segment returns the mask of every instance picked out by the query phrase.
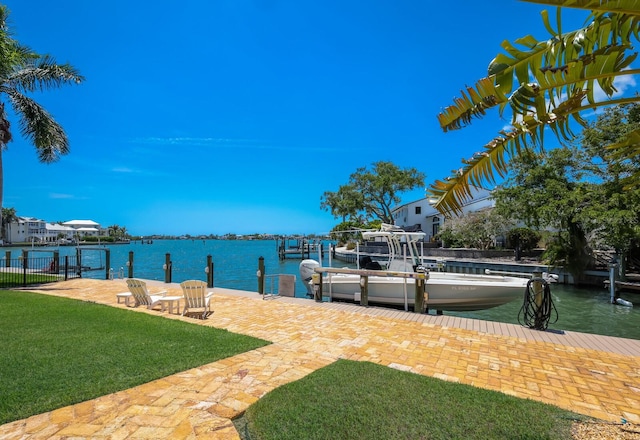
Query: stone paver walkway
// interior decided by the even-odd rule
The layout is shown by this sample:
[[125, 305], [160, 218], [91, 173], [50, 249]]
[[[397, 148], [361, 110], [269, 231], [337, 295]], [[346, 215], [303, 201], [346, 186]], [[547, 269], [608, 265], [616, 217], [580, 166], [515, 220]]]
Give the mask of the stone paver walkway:
[[[640, 423], [640, 341], [572, 333], [561, 335], [534, 331], [517, 326], [442, 316], [424, 315], [335, 303], [316, 303], [310, 300], [283, 298], [264, 300], [257, 294], [216, 288], [213, 303], [214, 313], [204, 321], [142, 308], [130, 309], [132, 313], [149, 313], [228, 330], [272, 341], [271, 345], [161, 379], [130, 389], [0, 426], [0, 439], [195, 439], [199, 438], [240, 439], [231, 420], [270, 390], [300, 378], [341, 358], [375, 363], [442, 379], [471, 385], [548, 403], [586, 415], [614, 422], [624, 418], [634, 424]], [[127, 290], [123, 280], [105, 281], [78, 279], [29, 290], [127, 308], [116, 301], [116, 294]], [[179, 286], [154, 283], [173, 294], [180, 294]]]

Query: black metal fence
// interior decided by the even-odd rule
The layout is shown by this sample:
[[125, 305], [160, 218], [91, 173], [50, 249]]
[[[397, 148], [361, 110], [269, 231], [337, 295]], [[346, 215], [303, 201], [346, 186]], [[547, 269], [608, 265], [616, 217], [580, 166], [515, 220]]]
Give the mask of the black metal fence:
[[78, 263], [76, 256], [52, 257], [28, 257], [20, 256], [16, 258], [4, 258], [0, 259], [0, 288], [16, 287], [21, 286], [25, 287], [29, 285], [46, 283], [67, 280], [73, 278], [81, 278], [83, 274], [83, 268]]

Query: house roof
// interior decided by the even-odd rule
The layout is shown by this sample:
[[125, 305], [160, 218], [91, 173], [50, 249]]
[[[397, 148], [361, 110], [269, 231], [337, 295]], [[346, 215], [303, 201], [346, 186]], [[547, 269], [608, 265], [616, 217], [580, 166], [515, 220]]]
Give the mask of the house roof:
[[99, 224], [91, 220], [72, 220], [70, 221], [64, 222], [63, 225], [70, 226], [99, 226]]
[[70, 227], [57, 224], [47, 223], [45, 226], [47, 230], [60, 231], [70, 231], [75, 229]]

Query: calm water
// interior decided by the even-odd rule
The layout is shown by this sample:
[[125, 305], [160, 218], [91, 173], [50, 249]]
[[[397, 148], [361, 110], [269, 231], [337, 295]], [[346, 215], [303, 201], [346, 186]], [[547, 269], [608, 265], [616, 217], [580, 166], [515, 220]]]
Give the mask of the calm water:
[[[214, 286], [257, 292], [257, 273], [259, 257], [264, 257], [266, 274], [293, 274], [297, 276], [296, 297], [306, 297], [306, 290], [299, 277], [298, 268], [300, 260], [295, 257], [279, 262], [275, 240], [242, 241], [210, 240], [156, 240], [151, 244], [110, 245], [111, 265], [116, 273], [122, 266], [126, 277], [128, 272], [126, 265], [130, 251], [134, 251], [134, 277], [165, 281], [163, 266], [166, 254], [170, 254], [173, 267], [172, 282], [179, 282], [189, 279], [206, 280], [205, 268], [207, 260], [207, 255], [211, 255], [214, 265]], [[636, 307], [630, 308], [609, 304], [609, 292], [603, 288], [580, 289], [557, 284], [551, 286], [553, 299], [559, 315], [557, 323], [548, 325], [550, 329], [576, 331], [629, 338], [640, 339], [640, 293], [624, 293], [622, 297], [635, 303]], [[521, 301], [516, 301], [488, 310], [472, 312], [444, 312], [452, 315], [517, 324]], [[83, 249], [83, 264], [92, 267], [104, 266], [104, 253]], [[60, 247], [60, 255], [75, 254], [75, 247]], [[85, 273], [85, 277], [104, 278], [104, 271]], [[325, 252], [324, 264], [328, 265], [328, 253]], [[334, 266], [345, 266], [343, 262], [334, 262]], [[318, 260], [317, 255], [310, 257]]]

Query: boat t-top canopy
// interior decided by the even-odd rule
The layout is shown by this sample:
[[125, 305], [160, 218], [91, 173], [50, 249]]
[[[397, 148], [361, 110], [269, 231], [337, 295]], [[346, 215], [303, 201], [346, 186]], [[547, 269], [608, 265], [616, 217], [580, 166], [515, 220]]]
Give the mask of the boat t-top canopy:
[[393, 240], [413, 242], [423, 239], [427, 235], [423, 232], [415, 231], [408, 232], [397, 226], [383, 223], [379, 231], [366, 231], [362, 233], [364, 239], [383, 237], [390, 241]]

